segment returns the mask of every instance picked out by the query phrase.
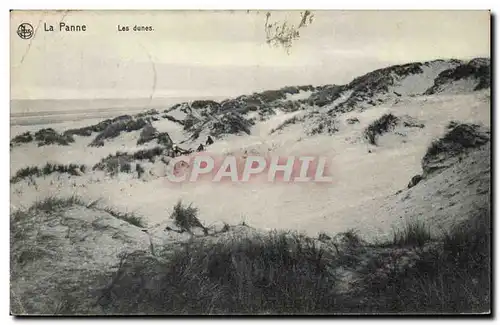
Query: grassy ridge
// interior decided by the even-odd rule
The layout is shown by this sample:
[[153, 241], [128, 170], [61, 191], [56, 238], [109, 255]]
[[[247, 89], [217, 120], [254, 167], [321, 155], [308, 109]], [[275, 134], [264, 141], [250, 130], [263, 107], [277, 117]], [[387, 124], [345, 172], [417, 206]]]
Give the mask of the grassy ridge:
[[17, 171], [15, 175], [11, 178], [10, 182], [15, 183], [19, 182], [26, 178], [35, 177], [47, 176], [53, 173], [65, 173], [69, 174], [73, 176], [79, 176], [86, 171], [86, 165], [82, 164], [81, 165], [75, 164], [70, 164], [66, 165], [60, 164], [47, 163], [42, 167], [35, 166], [27, 167], [23, 168]]

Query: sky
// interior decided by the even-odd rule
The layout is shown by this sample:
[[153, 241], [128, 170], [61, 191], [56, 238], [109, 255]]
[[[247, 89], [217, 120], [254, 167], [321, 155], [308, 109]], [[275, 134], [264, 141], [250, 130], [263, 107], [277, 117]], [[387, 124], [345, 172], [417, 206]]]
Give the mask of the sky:
[[[389, 65], [442, 58], [468, 59], [475, 57], [490, 57], [490, 13], [486, 11], [313, 11], [314, 17], [312, 24], [300, 29], [300, 38], [294, 42], [289, 54], [282, 48], [271, 47], [266, 43], [265, 24], [266, 12], [249, 11], [11, 11], [11, 99], [141, 98], [231, 96], [290, 85], [345, 84], [361, 74]], [[285, 21], [297, 25], [300, 20], [300, 11], [272, 11], [270, 21]], [[37, 30], [31, 40], [22, 39], [15, 33], [22, 22], [30, 23]], [[86, 25], [86, 32], [70, 32], [58, 31], [61, 20], [69, 25]], [[118, 31], [119, 26], [150, 25], [154, 31]], [[54, 25], [55, 32], [44, 31], [49, 25]]]

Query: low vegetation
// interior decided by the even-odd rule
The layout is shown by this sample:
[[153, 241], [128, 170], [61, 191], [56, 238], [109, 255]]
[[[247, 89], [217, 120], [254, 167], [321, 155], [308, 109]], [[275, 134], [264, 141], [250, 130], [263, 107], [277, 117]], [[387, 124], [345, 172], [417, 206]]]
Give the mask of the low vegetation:
[[[158, 146], [148, 149], [142, 149], [132, 153], [120, 152], [116, 152], [116, 154], [112, 155], [111, 154], [104, 158], [98, 163], [93, 166], [92, 170], [100, 170], [105, 171], [111, 174], [111, 175], [115, 175], [120, 172], [129, 172], [133, 169], [131, 163], [138, 160], [147, 160], [152, 163], [155, 163], [155, 158], [164, 154], [167, 149], [163, 147]], [[136, 171], [141, 174], [145, 171], [141, 167], [142, 171], [140, 173], [136, 166]]]
[[183, 129], [186, 131], [191, 131], [195, 125], [196, 124], [201, 121], [193, 115], [192, 114], [188, 114], [185, 118], [183, 122]]
[[422, 159], [422, 168], [424, 172], [424, 177], [435, 171], [445, 167], [449, 164], [443, 163], [446, 161], [450, 162], [450, 158], [456, 157], [466, 152], [471, 149], [481, 147], [490, 141], [490, 130], [476, 124], [461, 123], [453, 121], [448, 125], [446, 134], [442, 137], [433, 141], [428, 148], [426, 153]]
[[[428, 227], [422, 222], [411, 222], [395, 233], [394, 241], [373, 244], [364, 242], [354, 230], [333, 236], [322, 232], [317, 240], [295, 232], [279, 231], [247, 233], [237, 236], [229, 234], [232, 228], [228, 226], [219, 235], [226, 236], [224, 240], [211, 240], [211, 236], [193, 237], [179, 246], [156, 247], [154, 251], [138, 251], [124, 254], [114, 272], [94, 275], [100, 279], [107, 276], [106, 285], [80, 298], [80, 303], [65, 301], [65, 313], [82, 312], [82, 305], [101, 309], [103, 314], [191, 314], [265, 314], [412, 313], [445, 313], [486, 312], [490, 310], [491, 293], [490, 266], [491, 223], [489, 210], [484, 209], [437, 238], [429, 236]], [[75, 205], [103, 211], [139, 227], [144, 227], [142, 219], [130, 214], [119, 213], [109, 208], [98, 209], [97, 202], [85, 203], [77, 197], [63, 199], [50, 198], [36, 203], [26, 211], [17, 211], [11, 215], [11, 236], [19, 241], [27, 232], [21, 225], [35, 210], [50, 214]], [[174, 207], [171, 217], [176, 226], [187, 231], [203, 226], [198, 217], [198, 209], [179, 201]], [[38, 241], [37, 250], [24, 248], [13, 252], [16, 280], [25, 266], [44, 256], [46, 242]], [[351, 274], [349, 282], [345, 281], [345, 272]]]
[[[94, 206], [96, 202], [87, 203], [77, 196], [71, 196], [64, 198], [50, 197], [37, 201], [29, 208], [25, 210], [20, 209], [11, 213], [10, 223], [11, 249], [13, 248], [13, 243], [17, 243], [26, 237], [27, 233], [32, 230], [33, 226], [32, 220], [33, 216], [36, 212], [51, 213], [55, 213], [63, 209], [76, 205], [88, 207], [90, 208]], [[11, 258], [13, 253], [11, 250]]]
[[393, 245], [400, 246], [417, 246], [421, 247], [431, 240], [431, 236], [429, 227], [423, 222], [419, 220], [412, 220], [406, 222], [402, 229], [398, 229], [394, 231], [393, 236]]
[[310, 105], [315, 106], [322, 107], [333, 103], [337, 99], [338, 99], [344, 90], [345, 86], [331, 85], [326, 85], [318, 88], [311, 94], [307, 101]]
[[79, 176], [86, 171], [86, 166], [82, 164], [81, 165], [75, 164], [67, 164], [69, 165], [51, 163], [47, 163], [42, 167], [35, 166], [27, 167], [21, 169], [17, 171], [15, 175], [11, 178], [10, 183], [16, 183], [24, 179], [32, 177], [40, 177], [49, 175], [53, 173], [65, 173], [69, 174], [73, 176]]
[[42, 129], [36, 132], [34, 136], [36, 141], [38, 141], [38, 146], [50, 145], [53, 144], [64, 145], [68, 145], [73, 142], [74, 142], [74, 138], [70, 135], [66, 134], [61, 134], [57, 133], [54, 129], [50, 128], [45, 128], [47, 129]]
[[162, 155], [165, 151], [166, 149], [162, 147], [158, 146], [152, 148], [139, 150], [133, 153], [132, 155], [133, 159], [140, 160], [150, 160], [148, 161], [153, 162], [155, 161], [155, 157]]
[[135, 213], [126, 213], [118, 211], [109, 207], [106, 207], [101, 209], [116, 218], [124, 221], [128, 223], [137, 227], [143, 228], [147, 226], [143, 218], [134, 214]]
[[127, 222], [138, 227], [145, 227], [146, 224], [142, 218], [131, 213], [124, 213], [109, 207], [98, 207], [99, 200], [91, 201], [84, 201], [80, 196], [72, 195], [74, 196], [62, 197], [58, 197], [50, 196], [37, 201], [31, 205], [31, 207], [25, 210], [17, 210], [11, 214], [11, 235], [19, 239], [25, 235], [21, 232], [22, 227], [18, 227], [20, 222], [29, 221], [28, 219], [38, 212], [49, 213], [57, 213], [62, 210], [75, 206], [79, 206], [109, 213], [112, 216], [116, 218]]
[[60, 134], [51, 128], [45, 128], [38, 131], [33, 134], [30, 132], [25, 132], [21, 134], [16, 136], [11, 140], [10, 145], [12, 147], [21, 144], [36, 141], [38, 146], [53, 145], [51, 144], [62, 145], [68, 145], [74, 142], [74, 139], [72, 135], [66, 133]]
[[155, 109], [151, 109], [145, 112], [142, 112], [137, 114], [136, 117], [140, 118], [145, 117], [161, 114]]
[[377, 138], [378, 136], [391, 130], [395, 127], [399, 120], [399, 118], [389, 113], [390, 114], [385, 114], [378, 119], [372, 122], [364, 131], [364, 137], [368, 140], [371, 145], [377, 145]]
[[106, 172], [112, 175], [112, 176], [116, 175], [120, 172], [129, 172], [131, 169], [131, 165], [132, 157], [125, 153], [118, 152], [114, 155], [109, 155], [101, 160], [101, 161], [93, 166], [92, 170], [101, 170]]
[[14, 137], [11, 141], [11, 146], [18, 145], [16, 144], [29, 143], [33, 141], [33, 139], [34, 139], [32, 134], [28, 131]]
[[[234, 241], [211, 243], [204, 241], [192, 242], [182, 249], [175, 250], [167, 262], [145, 263], [123, 262], [122, 269], [117, 272], [122, 276], [111, 287], [112, 298], [107, 307], [119, 313], [178, 314], [259, 314], [329, 312], [336, 304], [335, 277], [328, 272], [329, 259], [328, 254], [307, 238], [293, 233], [273, 232], [266, 235], [236, 239]], [[156, 280], [151, 278], [145, 279], [148, 287], [138, 282], [135, 274], [150, 274], [155, 267], [164, 271], [155, 274]]]
[[158, 130], [150, 125], [151, 124], [147, 124], [142, 130], [139, 138], [136, 145], [140, 145], [145, 143], [150, 142], [156, 139], [156, 142], [160, 145], [166, 148], [171, 149], [173, 145], [173, 141], [170, 136], [167, 132], [158, 132]]
[[477, 82], [474, 91], [485, 89], [491, 87], [491, 67], [489, 59], [481, 58], [471, 60], [471, 61], [443, 71], [440, 73], [434, 81], [434, 85], [425, 91], [425, 95], [439, 93], [445, 85], [456, 81], [470, 78], [474, 78]]
[[208, 130], [211, 136], [216, 138], [226, 134], [238, 134], [242, 133], [251, 134], [251, 128], [256, 123], [252, 120], [246, 118], [240, 113], [233, 111], [229, 111], [225, 113], [215, 116], [208, 116], [204, 119], [200, 119], [191, 114], [187, 115], [184, 121], [184, 130], [189, 132], [192, 134], [191, 139], [197, 139], [203, 130]]
[[182, 201], [178, 201], [174, 208], [172, 213], [170, 219], [174, 220], [174, 224], [178, 227], [183, 231], [191, 232], [193, 228], [199, 228], [203, 229], [206, 235], [207, 229], [201, 222], [198, 218], [198, 209], [191, 204], [187, 206], [182, 204]]
[[220, 105], [220, 104], [212, 100], [194, 100], [190, 105], [191, 108], [194, 109], [200, 109], [208, 107], [215, 109], [217, 109]]
[[138, 140], [137, 141], [137, 145], [140, 145], [151, 141], [157, 137], [158, 135], [158, 130], [155, 128], [150, 124], [146, 124], [142, 129]]
[[132, 117], [129, 115], [122, 115], [112, 119], [107, 119], [96, 124], [90, 126], [79, 128], [73, 129], [69, 129], [64, 132], [64, 134], [72, 135], [87, 136], [85, 137], [91, 136], [93, 132], [99, 133], [103, 131], [111, 124], [122, 121], [130, 120]]
[[104, 146], [104, 140], [111, 139], [118, 137], [122, 132], [129, 132], [136, 131], [141, 129], [148, 124], [143, 118], [132, 119], [134, 118], [124, 118], [121, 120], [115, 121], [106, 126], [106, 128], [99, 133], [96, 137], [88, 146]]
[[[482, 210], [465, 222], [458, 225], [444, 235], [443, 239], [424, 249], [416, 250], [412, 263], [408, 263], [398, 268], [391, 265], [380, 265], [383, 261], [374, 259], [362, 271], [363, 276], [359, 293], [365, 297], [362, 308], [371, 312], [446, 313], [474, 313], [487, 312], [491, 310], [491, 254], [490, 250], [491, 240], [491, 223], [489, 211]], [[385, 275], [381, 277], [380, 269], [386, 269]], [[392, 251], [392, 257], [399, 251]], [[414, 241], [409, 239], [404, 241]]]
[[448, 127], [448, 132], [442, 137], [432, 142], [427, 151], [426, 156], [433, 156], [442, 153], [452, 153], [462, 152], [468, 148], [476, 148], [486, 143], [490, 140], [489, 133], [481, 132], [481, 128], [479, 125], [471, 124], [459, 124], [458, 122], [452, 121]]
[[360, 122], [358, 118], [356, 117], [352, 117], [354, 118], [347, 118], [346, 121], [347, 124], [355, 124]]
[[303, 104], [307, 101], [303, 100], [286, 100], [288, 101], [283, 101], [280, 105], [281, 109], [285, 112], [289, 112], [288, 113], [297, 111], [300, 109], [304, 108]]
[[141, 164], [136, 164], [136, 171], [138, 175], [139, 178], [141, 178], [141, 176], [145, 173], [145, 169], [143, 168]]
[[[97, 203], [97, 201], [90, 202], [86, 202], [78, 196], [70, 196], [62, 198], [51, 196], [44, 199], [35, 202], [27, 211], [30, 212], [35, 211], [52, 212], [56, 212], [61, 209], [67, 208], [75, 205], [82, 206], [89, 208], [93, 208]], [[21, 214], [22, 214], [22, 211], [17, 211]]]
[[326, 134], [331, 135], [337, 132], [338, 131], [337, 122], [334, 116], [326, 116], [322, 115], [315, 117], [312, 121], [312, 128], [306, 132], [308, 135], [312, 136], [320, 134]]
[[263, 103], [271, 103], [277, 101], [285, 100], [287, 98], [287, 94], [297, 94], [301, 91], [310, 91], [314, 90], [314, 87], [310, 85], [306, 85], [304, 86], [287, 86], [277, 90], [269, 90], [258, 93], [251, 95], [249, 99], [252, 100], [258, 99]]
[[[275, 232], [213, 243], [205, 241], [193, 241], [183, 249], [176, 250], [168, 261], [155, 266], [166, 271], [155, 275], [160, 278], [147, 288], [132, 284], [137, 282], [130, 275], [123, 277], [115, 284], [113, 305], [118, 312], [127, 311], [138, 313], [148, 310], [152, 313], [167, 314], [203, 314], [236, 313], [243, 314], [324, 313], [435, 312], [439, 313], [482, 312], [490, 310], [490, 241], [489, 214], [485, 211], [480, 215], [453, 229], [440, 240], [432, 240], [424, 223], [410, 223], [396, 235], [393, 243], [381, 245], [366, 244], [353, 230], [342, 235], [341, 245], [334, 245], [336, 249], [321, 245], [311, 238], [295, 233]], [[333, 271], [339, 267], [350, 269], [356, 274], [354, 285], [347, 292], [341, 291], [339, 274]], [[326, 243], [335, 241], [332, 237], [322, 233], [322, 238]], [[133, 291], [139, 295], [138, 300], [129, 300]], [[125, 269], [140, 265], [127, 265]]]
[[167, 148], [171, 148], [173, 145], [173, 141], [167, 132], [159, 132], [157, 136], [157, 143]]
[[210, 135], [214, 137], [218, 137], [224, 134], [238, 134], [242, 132], [247, 134], [251, 134], [251, 127], [255, 124], [251, 121], [245, 118], [241, 114], [234, 112], [230, 112], [223, 115], [216, 120], [212, 121], [212, 125], [210, 127]]
[[168, 114], [164, 114], [163, 116], [162, 114], [162, 117], [171, 121], [175, 123], [177, 123], [183, 126], [184, 125], [184, 121], [182, 120], [177, 119], [174, 117]]
[[263, 92], [254, 94], [254, 96], [258, 98], [264, 102], [265, 103], [273, 102], [274, 101], [281, 100], [286, 98], [286, 92], [279, 90], [268, 90]]

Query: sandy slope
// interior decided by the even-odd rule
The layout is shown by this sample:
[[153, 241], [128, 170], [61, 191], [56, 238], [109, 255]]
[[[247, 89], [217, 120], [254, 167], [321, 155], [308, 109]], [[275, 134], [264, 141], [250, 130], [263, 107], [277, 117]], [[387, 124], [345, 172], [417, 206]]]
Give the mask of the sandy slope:
[[[413, 188], [409, 200], [401, 200], [402, 193], [394, 199], [393, 193], [406, 187], [411, 177], [421, 172], [420, 162], [430, 142], [444, 133], [444, 126], [451, 120], [480, 123], [490, 126], [490, 111], [489, 92], [482, 91], [473, 93], [426, 96], [404, 96], [397, 99], [395, 104], [384, 104], [362, 111], [353, 111], [339, 117], [339, 132], [329, 136], [325, 135], [307, 136], [301, 123], [290, 125], [281, 131], [272, 134], [268, 133], [287, 119], [304, 112], [284, 113], [256, 125], [249, 136], [230, 135], [209, 147], [209, 152], [215, 155], [248, 151], [284, 155], [314, 154], [332, 157], [334, 182], [328, 185], [308, 184], [228, 184], [203, 183], [172, 185], [164, 177], [164, 166], [161, 162], [145, 163], [154, 175], [148, 175], [143, 179], [122, 174], [114, 178], [97, 173], [71, 178], [64, 175], [36, 179], [36, 187], [25, 181], [11, 185], [11, 205], [15, 208], [28, 205], [36, 199], [51, 195], [77, 194], [90, 199], [102, 198], [105, 203], [125, 211], [133, 211], [147, 218], [151, 225], [164, 222], [178, 198], [193, 203], [200, 208], [200, 218], [208, 224], [218, 221], [237, 223], [243, 220], [258, 228], [292, 228], [314, 235], [321, 231], [334, 232], [352, 228], [359, 228], [364, 235], [371, 236], [390, 229], [390, 225], [411, 214], [408, 207], [418, 203], [422, 208], [418, 215], [430, 212], [428, 208], [416, 201], [419, 196], [434, 198], [432, 190], [439, 180], [430, 180], [426, 188]], [[59, 146], [38, 147], [34, 144], [23, 145], [11, 151], [11, 173], [25, 166], [42, 165], [48, 161], [94, 165], [103, 157], [118, 150], [133, 151], [140, 131], [123, 134], [101, 148], [87, 147], [92, 138], [75, 136], [76, 142], [69, 147]], [[425, 124], [425, 128], [406, 128], [379, 137], [379, 147], [368, 145], [362, 138], [363, 129], [372, 121], [389, 112], [398, 116], [409, 115]], [[184, 138], [182, 126], [167, 120], [161, 120], [153, 124], [160, 131], [167, 131], [176, 143]], [[12, 135], [24, 132], [28, 127], [12, 126]], [[350, 117], [357, 117], [361, 123], [349, 124], [344, 121]], [[33, 130], [51, 126], [37, 125]], [[193, 148], [199, 140], [192, 143]]]

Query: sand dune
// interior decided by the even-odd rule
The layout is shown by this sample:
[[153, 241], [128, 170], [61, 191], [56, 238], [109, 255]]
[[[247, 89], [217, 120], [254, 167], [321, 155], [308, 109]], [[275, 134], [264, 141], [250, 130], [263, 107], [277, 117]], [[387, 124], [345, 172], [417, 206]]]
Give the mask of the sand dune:
[[[270, 152], [276, 155], [290, 155], [311, 154], [331, 156], [333, 160], [333, 183], [328, 185], [308, 184], [228, 184], [198, 183], [177, 185], [169, 184], [164, 175], [165, 166], [160, 162], [146, 164], [156, 175], [148, 175], [147, 180], [140, 180], [125, 174], [115, 178], [94, 172], [80, 177], [52, 176], [36, 179], [37, 188], [25, 182], [11, 185], [11, 203], [13, 207], [27, 206], [39, 198], [52, 195], [77, 194], [90, 199], [102, 198], [108, 204], [127, 211], [134, 211], [148, 219], [151, 224], [160, 223], [167, 217], [171, 208], [178, 199], [195, 203], [207, 224], [219, 221], [237, 223], [243, 220], [259, 228], [286, 228], [304, 231], [312, 235], [322, 231], [335, 232], [358, 227], [367, 230], [363, 233], [368, 236], [374, 234], [370, 229], [386, 229], [400, 219], [401, 213], [380, 210], [385, 198], [404, 188], [412, 176], [421, 173], [420, 162], [431, 141], [444, 133], [446, 124], [453, 120], [490, 125], [490, 104], [485, 99], [485, 91], [466, 94], [407, 97], [394, 105], [380, 105], [361, 112], [351, 112], [342, 117], [341, 122], [350, 117], [356, 117], [360, 122], [354, 125], [340, 124], [338, 132], [332, 136], [322, 135], [308, 137], [300, 124], [292, 125], [281, 132], [269, 135], [270, 130], [297, 113], [281, 114], [256, 125], [249, 136], [230, 135], [210, 146], [208, 152], [215, 155], [223, 155], [229, 152], [238, 153], [251, 149], [264, 154]], [[140, 131], [134, 131], [112, 140], [102, 148], [88, 147], [89, 138], [76, 136], [76, 141], [70, 146], [45, 146], [41, 148], [32, 143], [15, 148], [11, 153], [12, 174], [24, 166], [42, 165], [49, 161], [65, 164], [80, 163], [92, 166], [102, 158], [117, 151], [134, 151]], [[389, 112], [398, 116], [409, 115], [418, 119], [426, 126], [421, 129], [408, 129], [403, 136], [392, 133], [380, 137], [378, 146], [369, 145], [362, 138], [362, 131], [372, 121]], [[166, 119], [152, 124], [160, 131], [167, 131], [177, 143], [183, 138], [182, 127]], [[366, 211], [377, 211], [378, 217], [360, 216], [360, 206]], [[30, 128], [13, 126], [11, 132], [17, 134]], [[37, 126], [30, 130], [37, 130], [43, 126]]]

